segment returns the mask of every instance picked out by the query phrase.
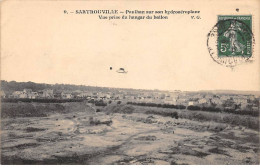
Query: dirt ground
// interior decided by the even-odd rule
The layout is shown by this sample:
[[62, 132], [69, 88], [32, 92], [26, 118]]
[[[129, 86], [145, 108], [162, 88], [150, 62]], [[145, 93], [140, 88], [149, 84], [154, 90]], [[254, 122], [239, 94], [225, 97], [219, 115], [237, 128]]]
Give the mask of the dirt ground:
[[259, 164], [259, 132], [242, 127], [212, 122], [201, 122], [184, 119], [178, 119], [156, 115], [135, 113], [129, 114], [100, 112], [96, 113], [90, 112], [75, 112], [67, 114], [53, 114], [46, 117], [22, 117], [11, 119], [2, 119], [1, 142], [2, 154], [1, 160], [2, 164], [107, 164], [158, 164], [162, 165], [173, 164]]

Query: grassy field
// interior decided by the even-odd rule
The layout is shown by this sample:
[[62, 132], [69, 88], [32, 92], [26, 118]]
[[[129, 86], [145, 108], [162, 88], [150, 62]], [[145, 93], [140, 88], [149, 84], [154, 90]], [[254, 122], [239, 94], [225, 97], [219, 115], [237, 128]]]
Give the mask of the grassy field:
[[200, 111], [192, 111], [184, 109], [185, 110], [167, 109], [166, 108], [150, 107], [137, 106], [129, 105], [120, 105], [116, 106], [111, 106], [107, 107], [106, 111], [108, 112], [131, 113], [137, 113], [154, 114], [163, 116], [167, 116], [175, 118], [176, 115], [179, 118], [187, 119], [191, 120], [203, 122], [211, 122], [211, 121], [219, 123], [228, 124], [235, 126], [245, 127], [256, 130], [259, 130], [259, 119], [260, 118], [251, 116], [243, 115], [231, 114], [223, 112], [224, 113], [219, 113]]
[[46, 117], [49, 115], [57, 113], [65, 113], [77, 111], [84, 111], [91, 110], [90, 107], [86, 106], [86, 102], [77, 102], [57, 103], [34, 103], [36, 102], [28, 103], [24, 102], [20, 102], [18, 103], [1, 103], [1, 118], [8, 118], [27, 117]]
[[200, 111], [195, 111], [150, 107], [143, 107], [131, 105], [113, 103], [103, 107], [97, 106], [84, 102], [70, 102], [68, 103], [51, 104], [43, 103], [2, 103], [1, 138], [1, 163], [4, 164], [138, 164], [230, 164], [259, 164], [259, 119], [256, 117], [223, 113], [216, 113]]

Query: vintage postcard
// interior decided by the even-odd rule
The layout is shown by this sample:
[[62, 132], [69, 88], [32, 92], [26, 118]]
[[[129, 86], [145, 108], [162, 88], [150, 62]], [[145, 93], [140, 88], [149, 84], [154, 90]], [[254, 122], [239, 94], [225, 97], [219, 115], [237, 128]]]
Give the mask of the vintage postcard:
[[8, 165], [259, 165], [260, 158], [259, 141], [260, 61], [259, 52], [260, 0], [255, 0], [142, 0], [138, 1], [118, 0], [88, 0], [84, 1], [62, 0], [53, 1], [47, 0], [2, 0], [0, 13], [1, 19], [1, 127], [1, 165]]

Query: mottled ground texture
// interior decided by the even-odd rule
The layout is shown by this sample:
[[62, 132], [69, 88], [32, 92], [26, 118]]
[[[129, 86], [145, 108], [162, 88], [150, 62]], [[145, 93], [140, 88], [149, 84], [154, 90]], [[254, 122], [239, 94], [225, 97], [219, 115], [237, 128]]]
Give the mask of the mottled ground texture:
[[[68, 112], [64, 113], [56, 112], [48, 113], [48, 115], [39, 117], [31, 116], [30, 117], [2, 118], [1, 123], [2, 128], [1, 133], [1, 146], [2, 150], [1, 159], [2, 164], [138, 164], [159, 164], [163, 165], [172, 164], [259, 164], [259, 132], [245, 127], [223, 123], [219, 123], [212, 121], [199, 121], [163, 115], [144, 113], [148, 109], [132, 106], [125, 106], [121, 105], [120, 108], [111, 107], [101, 108], [99, 112], [94, 112], [94, 109], [89, 107], [81, 111]], [[155, 110], [160, 111], [157, 107]]]

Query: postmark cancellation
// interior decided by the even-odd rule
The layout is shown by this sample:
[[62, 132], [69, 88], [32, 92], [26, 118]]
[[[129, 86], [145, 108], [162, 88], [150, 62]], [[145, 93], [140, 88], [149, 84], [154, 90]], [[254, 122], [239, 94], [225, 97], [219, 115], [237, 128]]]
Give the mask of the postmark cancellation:
[[252, 15], [219, 15], [217, 23], [208, 34], [207, 43], [208, 50], [213, 60], [219, 64], [223, 65], [227, 67], [233, 67], [242, 63], [251, 61], [253, 54], [254, 38], [252, 30]]

